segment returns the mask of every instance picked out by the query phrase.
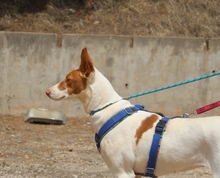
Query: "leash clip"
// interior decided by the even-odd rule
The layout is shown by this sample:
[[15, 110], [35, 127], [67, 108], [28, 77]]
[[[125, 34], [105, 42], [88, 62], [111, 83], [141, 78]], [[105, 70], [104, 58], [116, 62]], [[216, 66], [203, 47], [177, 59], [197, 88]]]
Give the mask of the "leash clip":
[[185, 113], [180, 117], [183, 118], [189, 118], [190, 114], [186, 113]]
[[196, 111], [193, 111], [193, 112], [189, 114], [190, 113], [185, 113], [180, 117], [183, 118], [188, 118], [192, 115], [196, 115]]

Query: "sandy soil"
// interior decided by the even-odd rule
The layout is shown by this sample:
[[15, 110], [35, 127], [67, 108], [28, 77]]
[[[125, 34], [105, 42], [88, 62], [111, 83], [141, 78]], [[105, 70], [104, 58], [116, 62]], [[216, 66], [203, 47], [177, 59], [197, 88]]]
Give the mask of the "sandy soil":
[[[47, 125], [26, 123], [23, 121], [24, 117], [22, 116], [0, 116], [0, 177], [3, 178], [68, 178], [112, 178], [112, 176], [96, 149], [93, 139], [94, 134], [88, 119], [67, 118], [67, 122], [66, 125]], [[201, 168], [196, 170], [160, 177], [163, 178], [172, 178], [176, 177], [181, 178], [186, 178], [190, 177], [195, 178], [211, 178], [211, 172], [207, 169]]]

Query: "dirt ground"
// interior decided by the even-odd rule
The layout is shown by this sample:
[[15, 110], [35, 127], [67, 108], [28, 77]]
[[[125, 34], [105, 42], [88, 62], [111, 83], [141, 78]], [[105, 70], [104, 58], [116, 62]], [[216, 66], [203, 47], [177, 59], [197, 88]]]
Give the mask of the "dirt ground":
[[[26, 0], [0, 0], [0, 31], [38, 32], [64, 34], [65, 33], [118, 35], [153, 36], [203, 37], [208, 38], [219, 37], [220, 31], [220, 13], [219, 9], [220, 1], [215, 0], [211, 1], [207, 1], [199, 0], [195, 1], [163, 0], [104, 0], [89, 0], [85, 1], [59, 0], [38, 0], [34, 1]], [[67, 125], [46, 125], [23, 123], [24, 116], [0, 116], [0, 178], [113, 178], [96, 149], [94, 141], [94, 135], [88, 119], [67, 118]], [[160, 177], [163, 178], [211, 178], [211, 172], [207, 169], [201, 168], [196, 170]], [[82, 2], [87, 2], [83, 6]]]
[[[68, 118], [66, 125], [52, 125], [32, 124], [23, 122], [25, 116], [4, 116], [0, 116], [0, 178], [77, 178], [112, 178], [112, 176], [95, 147], [93, 130], [88, 119]], [[196, 170], [160, 177], [163, 178], [207, 178], [211, 178], [211, 172], [207, 169], [201, 168]]]

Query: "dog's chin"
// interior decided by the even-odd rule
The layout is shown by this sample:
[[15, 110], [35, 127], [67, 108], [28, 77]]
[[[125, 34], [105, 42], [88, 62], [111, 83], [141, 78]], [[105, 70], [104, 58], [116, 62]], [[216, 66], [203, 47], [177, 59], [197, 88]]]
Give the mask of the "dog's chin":
[[71, 100], [75, 98], [74, 95], [67, 95], [69, 96], [64, 96], [57, 98], [50, 98], [53, 99], [55, 101], [67, 100]]
[[63, 97], [57, 98], [50, 98], [53, 99], [55, 101], [65, 100], [66, 97], [64, 95]]
[[67, 98], [69, 97], [63, 96], [56, 97], [50, 96], [48, 95], [49, 98], [55, 101], [65, 100]]

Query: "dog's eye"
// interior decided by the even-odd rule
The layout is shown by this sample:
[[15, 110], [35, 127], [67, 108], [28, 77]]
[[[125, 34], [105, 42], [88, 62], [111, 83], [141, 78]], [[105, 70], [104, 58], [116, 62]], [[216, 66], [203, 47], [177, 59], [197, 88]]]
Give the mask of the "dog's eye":
[[69, 78], [66, 78], [66, 79], [67, 84], [70, 80]]

